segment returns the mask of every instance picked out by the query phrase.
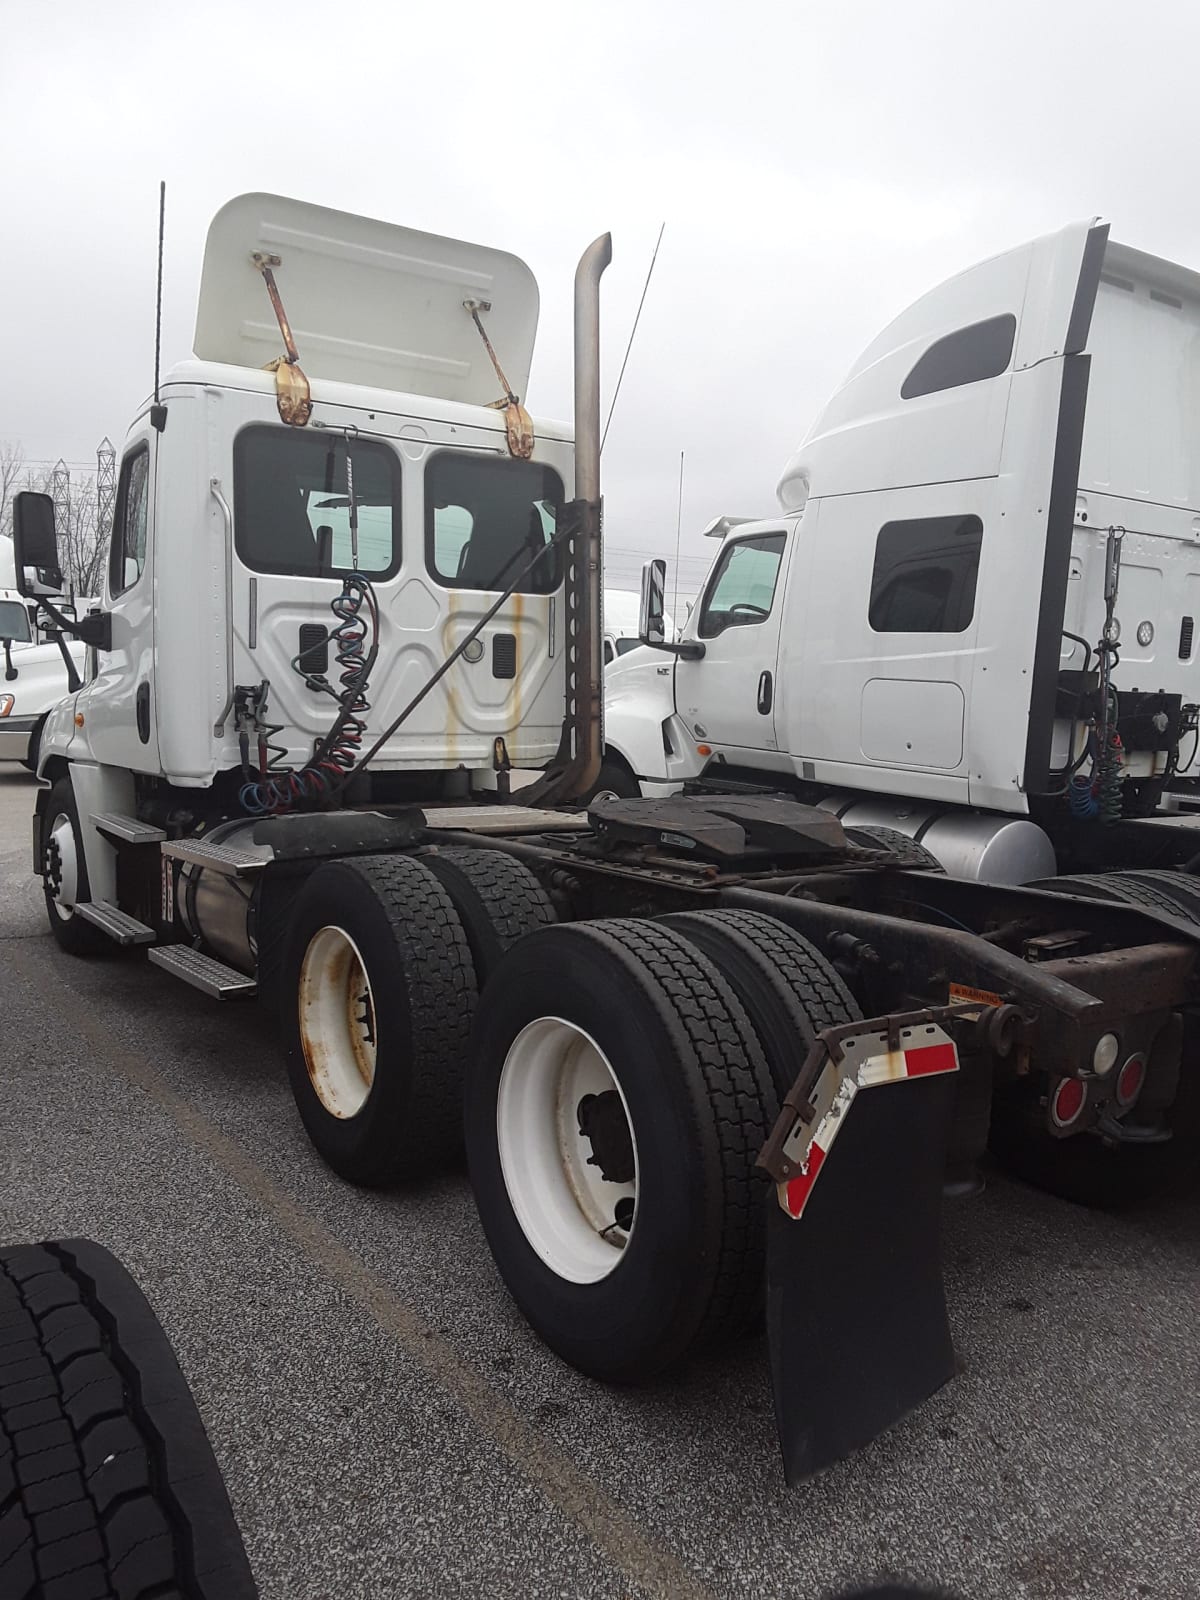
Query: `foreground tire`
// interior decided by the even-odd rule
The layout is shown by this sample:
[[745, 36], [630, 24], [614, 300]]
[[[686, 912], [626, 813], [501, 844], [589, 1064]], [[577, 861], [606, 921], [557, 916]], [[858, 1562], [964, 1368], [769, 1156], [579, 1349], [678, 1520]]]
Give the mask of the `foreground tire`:
[[421, 859], [447, 891], [463, 925], [475, 968], [476, 981], [481, 992], [501, 957], [521, 936], [556, 922], [552, 904], [533, 873], [522, 863], [500, 850], [466, 848], [441, 850]]
[[673, 914], [662, 919], [705, 954], [730, 984], [749, 1015], [767, 1059], [778, 1099], [782, 1100], [795, 1083], [817, 1033], [831, 1026], [860, 1019], [863, 1014], [838, 973], [812, 944], [779, 921], [758, 912], [722, 910]]
[[197, 1600], [252, 1600], [257, 1593], [220, 1473], [191, 1395], [157, 1319], [132, 1279], [106, 1250], [85, 1240], [0, 1250], [0, 1594], [7, 1600], [138, 1600], [182, 1594]]
[[61, 948], [72, 955], [87, 956], [112, 948], [111, 942], [98, 928], [82, 920], [74, 911], [74, 906], [91, 898], [76, 803], [70, 778], [62, 777], [51, 788], [43, 818], [41, 856], [43, 890], [51, 932]]
[[766, 1063], [746, 1013], [715, 967], [674, 930], [652, 923], [621, 919], [568, 925], [531, 934], [506, 954], [479, 1005], [466, 1098], [466, 1144], [479, 1215], [499, 1271], [526, 1319], [557, 1354], [586, 1374], [622, 1383], [647, 1379], [697, 1350], [716, 1347], [751, 1324], [762, 1310], [764, 1181], [752, 1170], [776, 1102]]
[[423, 863], [403, 855], [350, 857], [326, 863], [315, 871], [295, 901], [281, 981], [283, 1040], [290, 1083], [305, 1130], [323, 1159], [346, 1180], [371, 1187], [418, 1174], [446, 1161], [460, 1147], [463, 1068], [476, 998], [475, 974], [463, 926], [445, 889]]

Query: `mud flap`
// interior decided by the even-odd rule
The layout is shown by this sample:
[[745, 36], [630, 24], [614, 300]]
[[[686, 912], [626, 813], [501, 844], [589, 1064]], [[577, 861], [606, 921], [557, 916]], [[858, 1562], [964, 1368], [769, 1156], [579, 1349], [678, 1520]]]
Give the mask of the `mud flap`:
[[777, 1427], [789, 1484], [826, 1467], [866, 1445], [953, 1377], [954, 1359], [941, 1276], [940, 1225], [944, 1163], [957, 1077], [957, 1051], [940, 1027], [903, 1030], [925, 1048], [888, 1050], [886, 1034], [862, 1037], [870, 1022], [847, 1045], [842, 1061], [827, 1058], [806, 1098], [815, 1114], [805, 1121], [786, 1109], [776, 1146], [776, 1168], [789, 1173], [768, 1202], [767, 1324]]

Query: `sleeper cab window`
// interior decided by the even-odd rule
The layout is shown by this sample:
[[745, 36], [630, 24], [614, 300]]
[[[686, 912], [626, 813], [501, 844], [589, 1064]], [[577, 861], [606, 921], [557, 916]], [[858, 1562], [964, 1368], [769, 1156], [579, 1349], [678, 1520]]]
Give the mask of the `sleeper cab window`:
[[119, 478], [109, 561], [109, 593], [114, 599], [135, 584], [144, 569], [146, 559], [149, 501], [149, 449], [142, 444], [124, 458]]
[[872, 629], [879, 633], [962, 633], [970, 626], [973, 616], [983, 527], [977, 515], [958, 515], [888, 522], [877, 535], [868, 617]]
[[557, 548], [549, 547], [564, 500], [563, 484], [555, 470], [537, 463], [444, 451], [429, 459], [425, 472], [425, 535], [427, 568], [443, 587], [502, 593], [515, 583], [516, 593], [550, 594], [558, 589], [563, 565]]
[[399, 459], [390, 446], [374, 441], [271, 425], [254, 425], [239, 432], [234, 444], [234, 504], [235, 544], [240, 560], [254, 572], [310, 577], [335, 577], [356, 570], [376, 580], [392, 576], [399, 567], [401, 552], [401, 472]]
[[1012, 357], [1017, 319], [1011, 314], [1004, 314], [975, 323], [944, 336], [928, 347], [907, 375], [901, 387], [901, 398], [905, 400], [966, 385], [997, 376], [1006, 370]]
[[720, 557], [718, 566], [709, 584], [698, 626], [699, 638], [713, 638], [730, 627], [760, 624], [770, 615], [785, 542], [785, 534], [780, 532], [759, 535], [727, 544]]

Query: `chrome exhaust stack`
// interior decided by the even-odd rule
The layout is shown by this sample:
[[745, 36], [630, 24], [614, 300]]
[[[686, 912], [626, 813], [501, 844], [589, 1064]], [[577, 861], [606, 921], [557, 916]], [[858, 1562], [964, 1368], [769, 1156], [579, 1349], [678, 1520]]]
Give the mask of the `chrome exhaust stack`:
[[519, 791], [519, 804], [536, 805], [578, 801], [595, 787], [603, 757], [603, 683], [602, 620], [603, 578], [600, 477], [601, 418], [600, 406], [599, 284], [612, 256], [611, 235], [606, 233], [592, 242], [578, 262], [574, 292], [574, 369], [575, 499], [563, 512], [572, 519], [565, 595], [566, 671], [564, 720], [560, 747], [554, 762], [539, 780]]
[[603, 757], [602, 558], [602, 508], [600, 482], [601, 426], [599, 284], [612, 258], [611, 234], [606, 233], [595, 240], [582, 255], [575, 276], [574, 309], [574, 386], [575, 496], [582, 525], [575, 541], [577, 615], [574, 762], [566, 798], [585, 796], [597, 782]]

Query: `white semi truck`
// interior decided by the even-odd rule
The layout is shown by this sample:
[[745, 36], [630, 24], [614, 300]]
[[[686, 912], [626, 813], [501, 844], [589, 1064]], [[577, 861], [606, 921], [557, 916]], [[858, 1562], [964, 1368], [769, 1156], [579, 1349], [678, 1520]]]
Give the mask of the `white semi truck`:
[[[584, 802], [602, 771], [602, 569], [599, 475], [599, 280], [611, 253], [607, 236], [587, 249], [575, 280], [575, 429], [530, 416], [522, 404], [538, 311], [533, 276], [511, 255], [270, 196], [246, 195], [223, 208], [208, 233], [193, 358], [171, 369], [131, 425], [121, 458], [111, 552], [100, 611], [69, 626], [94, 654], [90, 680], [50, 712], [39, 743], [34, 855], [55, 939], [81, 957], [120, 945], [217, 999], [255, 996], [277, 1012], [291, 1087], [311, 1143], [349, 1181], [379, 1185], [429, 1169], [465, 1138], [472, 1183], [496, 1266], [529, 1322], [560, 1356], [601, 1380], [635, 1382], [739, 1334], [766, 1312], [779, 1431], [792, 1478], [858, 1447], [953, 1375], [937, 1240], [944, 1173], [968, 1171], [988, 1140], [1048, 1187], [1108, 1202], [1142, 1190], [1187, 1146], [1182, 1110], [1198, 1067], [1187, 1033], [1200, 993], [1200, 897], [1182, 869], [1195, 839], [1169, 823], [1154, 835], [1160, 887], [1133, 903], [954, 879], [894, 830], [851, 827], [800, 800], [736, 794]], [[1089, 318], [1103, 255], [1102, 235], [1079, 228], [997, 268], [995, 296], [1009, 375], [913, 403], [944, 410], [944, 427], [881, 450], [911, 486], [888, 492], [885, 524], [929, 523], [952, 549], [959, 617], [975, 550], [991, 563], [967, 627], [940, 664], [907, 642], [864, 700], [888, 737], [903, 737], [904, 683], [919, 697], [907, 736], [930, 758], [930, 780], [1007, 798], [1018, 679], [1034, 677], [1026, 777], [1070, 764], [1054, 738], [1059, 637], [1036, 604], [1005, 604], [1011, 647], [975, 689], [976, 641], [1009, 573], [1032, 573], [1034, 593], [1068, 585]], [[705, 668], [698, 646], [728, 642], [729, 693], [761, 677], [761, 629], [712, 625], [711, 593], [675, 649], [677, 674]], [[22, 494], [15, 515], [19, 584], [62, 623], [36, 577], [57, 565], [52, 502]], [[857, 646], [818, 606], [785, 647], [841, 684]], [[842, 518], [856, 494], [830, 417], [829, 560], [868, 545]], [[917, 319], [891, 369], [939, 365], [944, 327]], [[799, 486], [787, 519], [730, 547], [770, 561], [797, 536]], [[952, 701], [975, 775], [941, 777]], [[822, 721], [827, 782], [847, 781], [837, 717]], [[725, 622], [772, 608], [751, 578]], [[663, 639], [662, 597], [648, 596], [640, 633]], [[819, 486], [815, 442], [787, 479]], [[1076, 723], [1087, 723], [1094, 692], [1082, 682]], [[1177, 723], [1181, 696], [1165, 684], [1161, 704]], [[876, 358], [861, 381], [891, 392]], [[510, 769], [540, 773], [517, 789]]]
[[1155, 828], [1123, 828], [1123, 819], [1154, 817], [1167, 794], [1187, 797], [1200, 776], [1197, 724], [1200, 593], [1200, 406], [1188, 374], [1200, 323], [1200, 274], [1110, 241], [1104, 224], [1078, 224], [972, 268], [929, 292], [890, 324], [861, 355], [781, 474], [777, 517], [713, 525], [722, 541], [675, 660], [638, 655], [609, 678], [605, 779], [624, 794], [692, 780], [766, 783], [832, 809], [848, 823], [893, 826], [923, 843], [950, 873], [1011, 883], [1164, 862]]

